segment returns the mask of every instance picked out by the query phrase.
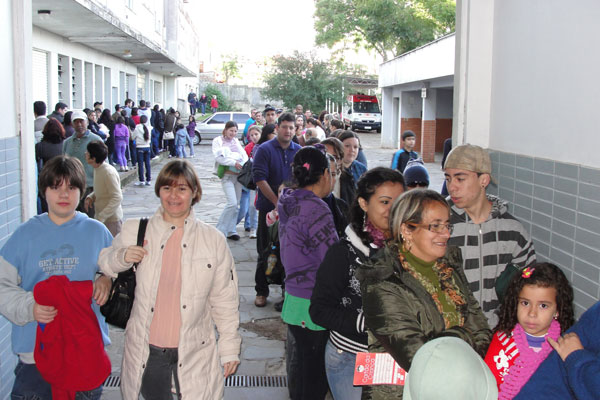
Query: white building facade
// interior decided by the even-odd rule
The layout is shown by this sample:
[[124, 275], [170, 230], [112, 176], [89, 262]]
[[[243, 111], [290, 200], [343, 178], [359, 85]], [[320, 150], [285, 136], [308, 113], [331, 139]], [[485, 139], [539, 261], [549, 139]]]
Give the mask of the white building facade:
[[[19, 225], [36, 213], [36, 172], [33, 127], [33, 102], [39, 100], [47, 102], [49, 114], [57, 102], [64, 102], [72, 109], [91, 108], [96, 101], [102, 101], [104, 107], [113, 110], [116, 103], [123, 104], [127, 97], [138, 103], [141, 99], [166, 107], [175, 107], [184, 114], [188, 111], [187, 96], [190, 90], [198, 88], [197, 72], [200, 64], [197, 34], [186, 9], [187, 4], [180, 0], [23, 0], [0, 2], [1, 49], [4, 59], [0, 71], [4, 78], [0, 82], [0, 103], [4, 116], [3, 128], [0, 132], [0, 246], [2, 246]], [[9, 399], [14, 379], [13, 371], [17, 361], [11, 347], [11, 324], [0, 315], [0, 399]]]
[[595, 84], [600, 56], [596, 23], [600, 17], [600, 3], [593, 0], [566, 2], [557, 0], [533, 1], [507, 0], [462, 0], [457, 2], [456, 59], [453, 141], [454, 145], [465, 143], [477, 144], [492, 151], [493, 174], [499, 183], [490, 190], [511, 203], [512, 213], [521, 220], [533, 238], [538, 259], [552, 262], [560, 266], [573, 284], [576, 310], [579, 314], [600, 299], [600, 170], [598, 123], [596, 117], [600, 105]]

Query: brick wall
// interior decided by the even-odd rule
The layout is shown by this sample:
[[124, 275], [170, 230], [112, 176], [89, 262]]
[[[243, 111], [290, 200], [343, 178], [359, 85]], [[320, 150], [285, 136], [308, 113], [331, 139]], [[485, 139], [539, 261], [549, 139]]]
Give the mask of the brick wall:
[[435, 120], [424, 120], [422, 123], [423, 140], [423, 144], [421, 157], [422, 157], [424, 162], [434, 162], [434, 158], [436, 142], [436, 125], [437, 125]]
[[489, 193], [498, 195], [510, 203], [510, 210], [523, 224], [533, 239], [538, 260], [551, 262], [562, 268], [574, 287], [576, 314], [580, 314], [600, 299], [600, 217], [600, 170], [577, 165], [509, 153], [490, 151], [493, 167], [492, 173], [499, 183], [489, 187]]
[[420, 147], [421, 135], [421, 118], [401, 118], [401, 122], [400, 137], [403, 132], [407, 130], [410, 130], [414, 132], [416, 136], [416, 140], [415, 151], [419, 151]]
[[[0, 246], [3, 246], [10, 235], [21, 223], [20, 171], [19, 158], [20, 154], [18, 137], [4, 139], [0, 139]], [[16, 358], [12, 352], [10, 336], [11, 330], [11, 325], [5, 318], [0, 316], [0, 399], [8, 399], [11, 391], [14, 376], [13, 372], [16, 362]]]
[[452, 124], [453, 120], [451, 119], [436, 119], [436, 124], [435, 147], [435, 152], [443, 152], [443, 144], [446, 139], [451, 138], [452, 134]]

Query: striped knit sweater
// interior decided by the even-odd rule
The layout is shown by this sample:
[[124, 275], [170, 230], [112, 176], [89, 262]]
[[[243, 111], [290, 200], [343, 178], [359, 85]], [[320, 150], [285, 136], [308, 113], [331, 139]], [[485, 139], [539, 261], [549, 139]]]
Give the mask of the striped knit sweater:
[[490, 327], [496, 326], [498, 318], [494, 311], [498, 308], [499, 303], [495, 290], [496, 279], [510, 262], [519, 268], [523, 268], [535, 261], [535, 251], [530, 237], [520, 222], [508, 212], [506, 202], [492, 195], [487, 195], [488, 200], [493, 204], [488, 220], [480, 224], [475, 224], [464, 210], [456, 207], [449, 198], [447, 200], [451, 208], [451, 216], [450, 221], [454, 226], [454, 230], [448, 244], [459, 247], [462, 253], [465, 274], [475, 297], [479, 302], [488, 320]]

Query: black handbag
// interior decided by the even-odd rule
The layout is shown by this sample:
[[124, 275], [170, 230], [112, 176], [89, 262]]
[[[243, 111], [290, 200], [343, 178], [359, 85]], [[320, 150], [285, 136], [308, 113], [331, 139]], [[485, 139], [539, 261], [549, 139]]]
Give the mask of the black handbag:
[[[134, 300], [134, 296], [136, 283], [136, 278], [135, 273], [138, 263], [135, 263], [131, 268], [123, 272], [119, 273], [117, 278], [113, 281], [107, 302], [99, 309], [105, 317], [106, 322], [110, 324], [125, 329], [130, 316]], [[137, 239], [137, 246], [143, 246], [146, 229], [148, 222], [148, 218], [142, 218], [139, 225]]]
[[247, 189], [252, 190], [256, 190], [256, 185], [253, 179], [252, 172], [252, 168], [253, 164], [251, 160], [248, 160], [243, 166], [240, 172], [237, 177], [238, 182]]

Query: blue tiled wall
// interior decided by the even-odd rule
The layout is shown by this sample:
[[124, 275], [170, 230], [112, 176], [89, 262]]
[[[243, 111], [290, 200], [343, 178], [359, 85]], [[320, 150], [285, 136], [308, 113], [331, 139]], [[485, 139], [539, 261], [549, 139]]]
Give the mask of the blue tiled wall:
[[497, 185], [490, 185], [488, 192], [499, 196], [510, 203], [510, 210], [523, 224], [533, 238], [538, 260], [548, 261], [560, 266], [573, 284], [577, 316], [600, 299], [600, 170], [572, 164], [508, 153], [491, 151], [494, 177], [497, 181]]
[[[21, 199], [20, 194], [21, 186], [19, 158], [20, 157], [19, 142], [17, 137], [5, 139], [0, 139], [0, 245], [2, 247], [10, 235], [19, 225], [22, 219], [21, 208]], [[0, 316], [0, 399], [8, 399], [13, 382], [13, 370], [16, 363], [16, 358], [12, 352], [11, 348], [10, 331], [10, 323], [4, 318]]]

